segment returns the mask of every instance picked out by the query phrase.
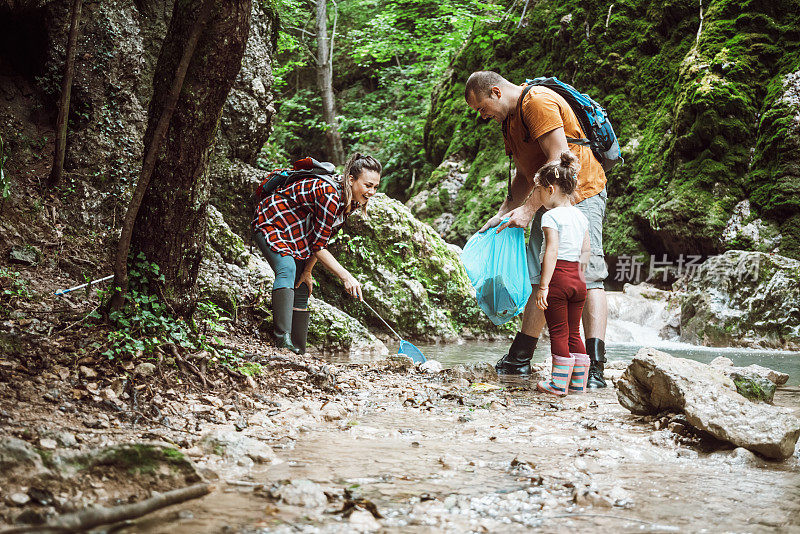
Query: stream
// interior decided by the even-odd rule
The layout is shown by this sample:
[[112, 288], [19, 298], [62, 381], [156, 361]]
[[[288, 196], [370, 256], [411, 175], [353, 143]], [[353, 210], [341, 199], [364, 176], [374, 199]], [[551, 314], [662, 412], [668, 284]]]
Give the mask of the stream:
[[[271, 443], [283, 463], [246, 469], [236, 465], [208, 464], [220, 474], [219, 489], [208, 497], [153, 516], [125, 532], [184, 534], [199, 532], [285, 533], [372, 532], [423, 533], [448, 532], [516, 532], [591, 529], [602, 532], [800, 532], [800, 452], [784, 462], [766, 461], [745, 450], [674, 434], [655, 418], [635, 417], [618, 403], [614, 387], [559, 399], [505, 382], [487, 391], [469, 386], [469, 381], [446, 381], [436, 376], [381, 371], [378, 356], [326, 355], [325, 359], [340, 368], [338, 400], [353, 405], [342, 419], [332, 421], [316, 416], [312, 398], [281, 401], [283, 413], [271, 419], [271, 424], [298, 429], [292, 438]], [[761, 365], [789, 374], [789, 383], [777, 391], [774, 404], [800, 412], [800, 352], [701, 347], [659, 337], [661, 326], [652, 309], [632, 321], [619, 315], [610, 317], [606, 352], [610, 362], [630, 360], [642, 346], [707, 363], [720, 355], [731, 359], [736, 366]], [[473, 362], [495, 362], [507, 350], [510, 340], [417, 345], [429, 359], [438, 361], [446, 368]], [[328, 505], [314, 507], [270, 498], [270, 488], [286, 487], [299, 480], [327, 493]], [[341, 511], [344, 491], [353, 492], [355, 501], [373, 504], [381, 516], [377, 519], [363, 509], [349, 515]], [[545, 339], [535, 351], [534, 362], [547, 360], [549, 347]], [[391, 355], [397, 351], [397, 341], [386, 343]], [[248, 429], [256, 437], [260, 429]]]

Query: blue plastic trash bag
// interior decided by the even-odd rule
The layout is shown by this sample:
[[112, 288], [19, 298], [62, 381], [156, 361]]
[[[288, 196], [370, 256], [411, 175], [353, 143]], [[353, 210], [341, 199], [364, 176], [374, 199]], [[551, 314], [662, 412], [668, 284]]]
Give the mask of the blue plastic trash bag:
[[498, 234], [495, 227], [483, 233], [474, 234], [464, 247], [461, 258], [471, 282], [476, 291], [478, 305], [495, 325], [506, 323], [522, 312], [532, 291], [529, 275], [524, 232], [523, 228], [506, 228]]

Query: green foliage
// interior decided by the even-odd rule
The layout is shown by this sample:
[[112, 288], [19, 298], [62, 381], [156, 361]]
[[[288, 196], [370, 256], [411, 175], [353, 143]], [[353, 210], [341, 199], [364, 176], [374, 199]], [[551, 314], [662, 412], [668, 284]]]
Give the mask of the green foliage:
[[[356, 0], [329, 6], [329, 36], [335, 19], [337, 26], [333, 56], [334, 87], [337, 92], [337, 106], [343, 143], [347, 152], [360, 151], [374, 155], [384, 166], [381, 189], [397, 197], [405, 198], [412, 180], [430, 172], [421, 147], [430, 91], [447, 67], [468, 34], [476, 16], [499, 8], [494, 5], [476, 3], [465, 0], [399, 0], [391, 2], [379, 2], [375, 0]], [[282, 29], [279, 40], [275, 88], [282, 93], [276, 100], [275, 130], [263, 154], [263, 167], [287, 166], [288, 160], [308, 155], [326, 159], [324, 131], [315, 73], [314, 4], [297, 0], [278, 0]]]
[[0, 267], [0, 316], [5, 317], [9, 315], [11, 310], [19, 300], [25, 300], [30, 299], [32, 295], [30, 291], [28, 282], [22, 278], [19, 272], [4, 267]]
[[[129, 275], [130, 285], [123, 308], [108, 315], [112, 327], [102, 344], [96, 344], [94, 348], [109, 359], [140, 357], [154, 357], [156, 351], [166, 344], [173, 344], [185, 350], [195, 352], [204, 350], [214, 355], [210, 362], [231, 366], [239, 366], [241, 358], [241, 352], [226, 347], [220, 337], [227, 332], [226, 324], [231, 320], [221, 308], [210, 302], [200, 302], [191, 322], [175, 316], [160, 296], [156, 292], [156, 284], [165, 280], [157, 264], [148, 262], [143, 254], [139, 253], [130, 263]], [[95, 310], [88, 315], [90, 319], [101, 320], [101, 315]], [[98, 291], [103, 299], [110, 291]]]

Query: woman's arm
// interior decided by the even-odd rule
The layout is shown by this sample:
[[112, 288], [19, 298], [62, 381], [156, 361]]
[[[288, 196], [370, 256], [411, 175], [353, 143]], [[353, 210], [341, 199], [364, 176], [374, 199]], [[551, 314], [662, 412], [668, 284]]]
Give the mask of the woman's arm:
[[363, 301], [362, 288], [361, 283], [340, 264], [326, 248], [318, 250], [315, 254], [315, 257], [332, 273], [343, 281], [346, 291], [355, 298]]
[[298, 288], [301, 284], [306, 283], [309, 290], [309, 295], [313, 294], [313, 281], [312, 272], [313, 268], [317, 261], [316, 255], [312, 255], [306, 263], [305, 267], [299, 278], [298, 282], [294, 288]]
[[558, 232], [555, 228], [547, 227], [543, 227], [543, 231], [545, 239], [545, 251], [542, 260], [542, 266], [541, 275], [537, 297], [537, 306], [543, 310], [547, 310], [547, 298], [549, 290], [549, 285], [553, 275], [558, 255], [558, 244], [559, 236]]

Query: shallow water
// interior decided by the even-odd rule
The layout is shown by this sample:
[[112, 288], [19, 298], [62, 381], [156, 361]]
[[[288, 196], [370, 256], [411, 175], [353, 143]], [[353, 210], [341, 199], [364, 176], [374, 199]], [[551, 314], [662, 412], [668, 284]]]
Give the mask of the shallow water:
[[[708, 363], [718, 356], [723, 356], [731, 359], [735, 366], [759, 365], [789, 374], [790, 378], [787, 385], [800, 385], [800, 352], [758, 350], [750, 349], [705, 347], [676, 342], [664, 341], [646, 345], [630, 343], [608, 343], [607, 348], [607, 357], [609, 361], [629, 360], [644, 346], [652, 347], [675, 356]], [[427, 358], [439, 361], [445, 368], [460, 364], [479, 362], [488, 362], [493, 364], [507, 351], [510, 341], [480, 342], [475, 341], [458, 344], [417, 344]], [[533, 362], [544, 362], [549, 357], [549, 345], [545, 342], [535, 350]], [[389, 345], [390, 352], [396, 351], [398, 347]]]

